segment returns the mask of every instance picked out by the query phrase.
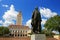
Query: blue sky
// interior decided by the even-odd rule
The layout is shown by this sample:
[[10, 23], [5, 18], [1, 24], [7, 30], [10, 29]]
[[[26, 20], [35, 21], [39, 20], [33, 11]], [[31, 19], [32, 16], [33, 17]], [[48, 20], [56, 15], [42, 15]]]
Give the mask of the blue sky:
[[[41, 12], [41, 15], [42, 15], [42, 20], [43, 20], [42, 24], [44, 24], [48, 18], [55, 16], [55, 15], [60, 15], [60, 0], [0, 0], [0, 25], [10, 25], [12, 23], [12, 24], [15, 24], [15, 21], [16, 19], [15, 19], [15, 16], [13, 18], [11, 18], [11, 15], [16, 15], [18, 11], [22, 11], [23, 20], [22, 23], [23, 23], [23, 25], [27, 25], [30, 26], [31, 24], [30, 23], [31, 23], [31, 16], [32, 16], [32, 13], [35, 7], [37, 6], [39, 8], [39, 11]], [[15, 10], [13, 12], [11, 10]], [[6, 15], [10, 15], [6, 17]], [[11, 20], [8, 20], [8, 19], [11, 19]], [[11, 12], [9, 13], [9, 12]], [[11, 14], [10, 13], [11, 13]], [[15, 13], [16, 13], [16, 14]], [[14, 19], [13, 19], [14, 18]]]

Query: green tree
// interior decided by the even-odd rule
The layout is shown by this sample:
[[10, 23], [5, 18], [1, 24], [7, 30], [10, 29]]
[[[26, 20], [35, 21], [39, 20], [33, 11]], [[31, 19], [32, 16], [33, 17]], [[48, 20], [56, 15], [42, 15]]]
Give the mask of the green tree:
[[6, 27], [0, 26], [0, 36], [2, 36], [6, 34], [9, 34], [9, 30], [8, 27]]
[[3, 32], [5, 34], [9, 34], [9, 29], [6, 27], [4, 27]]
[[51, 31], [44, 29], [42, 31], [42, 34], [44, 34], [48, 37], [54, 37], [52, 36], [56, 34]]
[[3, 34], [3, 27], [0, 27], [0, 36], [4, 35]]
[[52, 31], [58, 31], [60, 35], [60, 16], [58, 15], [55, 16], [50, 18], [46, 21], [46, 22], [44, 26], [47, 30]]

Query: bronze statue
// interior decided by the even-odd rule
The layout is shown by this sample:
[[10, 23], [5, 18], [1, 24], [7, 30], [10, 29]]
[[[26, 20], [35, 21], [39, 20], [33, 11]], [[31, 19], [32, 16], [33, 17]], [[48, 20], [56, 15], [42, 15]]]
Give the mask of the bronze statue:
[[34, 34], [38, 34], [41, 33], [41, 16], [39, 11], [37, 7], [36, 7], [33, 13], [32, 18], [31, 24], [32, 26], [32, 31]]

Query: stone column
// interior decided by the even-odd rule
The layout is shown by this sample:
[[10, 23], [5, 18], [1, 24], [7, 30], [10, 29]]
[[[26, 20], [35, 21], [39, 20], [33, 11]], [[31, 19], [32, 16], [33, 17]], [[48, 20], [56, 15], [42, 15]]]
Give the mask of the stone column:
[[14, 38], [15, 36], [15, 30], [14, 32]]
[[18, 29], [17, 31], [17, 38], [18, 36]]
[[20, 38], [20, 31], [18, 31], [19, 36]]

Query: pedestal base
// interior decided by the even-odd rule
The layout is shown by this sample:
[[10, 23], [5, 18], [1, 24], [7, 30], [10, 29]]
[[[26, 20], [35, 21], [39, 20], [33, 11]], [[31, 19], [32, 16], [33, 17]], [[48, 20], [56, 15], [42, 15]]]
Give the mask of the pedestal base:
[[32, 34], [31, 36], [31, 40], [46, 40], [46, 38], [45, 34]]

